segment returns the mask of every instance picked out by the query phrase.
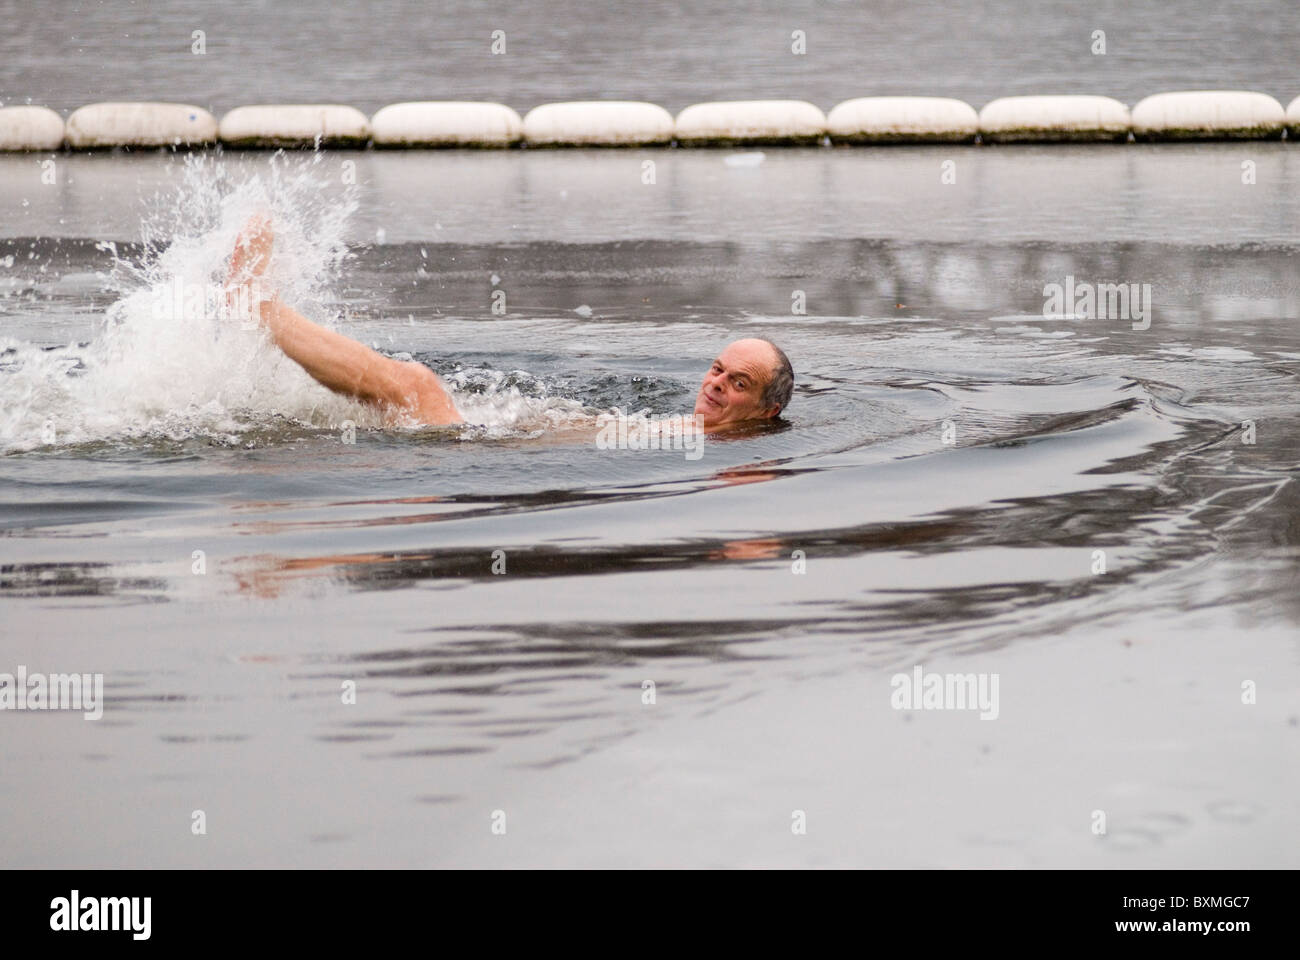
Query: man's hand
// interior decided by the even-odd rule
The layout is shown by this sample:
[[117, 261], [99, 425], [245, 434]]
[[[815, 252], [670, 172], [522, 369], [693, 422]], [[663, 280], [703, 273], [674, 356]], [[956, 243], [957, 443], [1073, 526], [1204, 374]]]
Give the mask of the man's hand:
[[229, 268], [226, 288], [227, 306], [232, 312], [247, 308], [253, 316], [249, 319], [260, 319], [260, 306], [263, 301], [273, 299], [274, 293], [266, 284], [265, 275], [269, 266], [274, 240], [274, 236], [270, 220], [262, 214], [256, 214], [248, 220], [236, 241]]

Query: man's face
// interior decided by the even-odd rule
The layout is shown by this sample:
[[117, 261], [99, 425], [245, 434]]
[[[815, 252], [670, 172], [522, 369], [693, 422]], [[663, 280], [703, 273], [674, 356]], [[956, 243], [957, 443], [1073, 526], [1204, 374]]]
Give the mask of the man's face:
[[705, 376], [696, 399], [694, 413], [701, 416], [705, 427], [748, 420], [766, 419], [779, 412], [778, 406], [763, 407], [762, 394], [777, 360], [770, 346], [761, 340], [746, 339], [733, 342], [718, 356]]

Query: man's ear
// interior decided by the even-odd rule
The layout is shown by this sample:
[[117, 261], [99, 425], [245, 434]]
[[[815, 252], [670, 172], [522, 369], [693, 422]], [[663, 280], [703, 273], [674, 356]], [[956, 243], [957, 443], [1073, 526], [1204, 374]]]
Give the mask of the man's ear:
[[763, 415], [763, 419], [772, 419], [779, 415], [782, 409], [779, 404], [768, 408]]

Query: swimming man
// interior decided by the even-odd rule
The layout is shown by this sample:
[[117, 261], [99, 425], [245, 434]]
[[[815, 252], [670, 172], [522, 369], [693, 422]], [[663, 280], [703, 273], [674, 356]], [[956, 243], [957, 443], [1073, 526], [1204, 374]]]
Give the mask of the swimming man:
[[[233, 300], [240, 286], [247, 287], [247, 301], [280, 349], [325, 387], [383, 409], [390, 423], [445, 425], [465, 422], [439, 376], [421, 363], [388, 358], [358, 342], [309, 321], [265, 288], [262, 279], [269, 265], [274, 239], [270, 221], [263, 217], [252, 218], [237, 241], [231, 262], [228, 290]], [[794, 374], [789, 360], [780, 348], [765, 339], [748, 338], [732, 342], [717, 356], [702, 382], [693, 408], [706, 432], [717, 432], [744, 423], [777, 417], [791, 401]]]

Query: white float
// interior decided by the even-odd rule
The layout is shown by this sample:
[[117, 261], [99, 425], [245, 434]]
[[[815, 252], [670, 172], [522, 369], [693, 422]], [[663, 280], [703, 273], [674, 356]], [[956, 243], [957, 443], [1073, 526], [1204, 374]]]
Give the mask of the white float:
[[959, 143], [973, 141], [978, 129], [978, 116], [973, 107], [962, 101], [950, 98], [901, 96], [897, 97], [868, 97], [848, 100], [834, 107], [826, 117], [828, 132], [834, 142], [891, 144], [937, 142]]
[[58, 149], [63, 142], [65, 133], [63, 118], [53, 110], [38, 106], [14, 106], [0, 109], [0, 151], [40, 151]]
[[1293, 134], [1300, 135], [1300, 96], [1291, 101], [1286, 111], [1287, 120]]
[[538, 146], [619, 146], [668, 143], [673, 137], [673, 118], [665, 109], [651, 103], [622, 101], [587, 101], [543, 104], [530, 111], [523, 119], [523, 134], [526, 144]]
[[232, 146], [263, 147], [302, 147], [315, 145], [318, 141], [324, 145], [362, 145], [370, 139], [370, 125], [365, 115], [353, 107], [334, 104], [311, 104], [307, 105], [254, 105], [238, 107], [223, 116], [220, 123], [219, 135], [222, 142]]
[[393, 104], [380, 109], [370, 121], [374, 143], [379, 146], [496, 147], [504, 147], [520, 140], [522, 135], [522, 122], [518, 113], [504, 105], [488, 102], [426, 101]]
[[1203, 139], [1248, 139], [1272, 137], [1280, 134], [1286, 123], [1287, 115], [1279, 102], [1266, 94], [1244, 91], [1183, 91], [1158, 94], [1144, 98], [1132, 110], [1133, 131], [1136, 137], [1147, 140]]
[[149, 102], [104, 102], [81, 107], [68, 118], [65, 129], [67, 142], [72, 148], [103, 148], [125, 146], [157, 147], [211, 143], [216, 140], [217, 124], [211, 113], [198, 107], [185, 104]]
[[675, 132], [677, 141], [684, 145], [796, 144], [817, 142], [826, 134], [827, 118], [819, 108], [805, 101], [772, 100], [768, 101], [738, 101], [702, 103], [687, 107], [676, 117]]
[[1048, 96], [1019, 96], [996, 99], [985, 106], [979, 113], [979, 127], [982, 141], [995, 143], [1020, 142], [1107, 141], [1127, 140], [1132, 122], [1127, 105], [1108, 97], [1087, 95], [1052, 95]]

